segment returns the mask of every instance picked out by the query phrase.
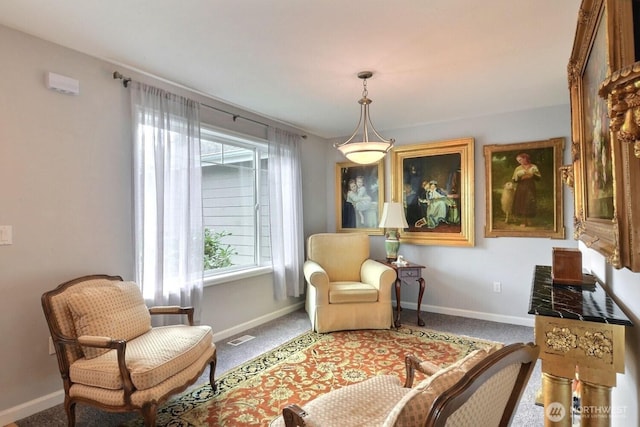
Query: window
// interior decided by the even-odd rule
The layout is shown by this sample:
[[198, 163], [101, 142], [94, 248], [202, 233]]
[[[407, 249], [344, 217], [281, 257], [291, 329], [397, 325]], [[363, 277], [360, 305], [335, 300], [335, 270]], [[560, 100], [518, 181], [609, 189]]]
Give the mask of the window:
[[268, 148], [266, 141], [224, 133], [208, 127], [202, 127], [201, 133], [202, 196], [203, 200], [203, 222], [205, 237], [205, 276], [213, 276], [270, 265], [268, 178], [267, 174]]

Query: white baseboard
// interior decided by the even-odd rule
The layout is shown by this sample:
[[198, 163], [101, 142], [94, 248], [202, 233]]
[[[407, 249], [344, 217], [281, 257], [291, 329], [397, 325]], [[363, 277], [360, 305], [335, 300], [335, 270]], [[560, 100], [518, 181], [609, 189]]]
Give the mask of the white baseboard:
[[243, 332], [251, 328], [259, 326], [267, 322], [278, 318], [304, 307], [305, 302], [303, 301], [291, 305], [279, 310], [270, 313], [240, 324], [228, 329], [217, 332], [213, 334], [214, 342], [218, 342]]
[[46, 395], [2, 411], [0, 413], [0, 426], [4, 426], [26, 417], [47, 409], [64, 402], [64, 389]]
[[[427, 305], [421, 305], [421, 311], [431, 312], [441, 314], [477, 319], [491, 321], [501, 323], [511, 324], [530, 327], [534, 327], [535, 320], [533, 316], [527, 317], [509, 316], [490, 313], [473, 311], [461, 309]], [[417, 303], [407, 302], [403, 301], [402, 306], [413, 310], [417, 310]]]
[[[63, 389], [35, 399], [5, 410], [0, 411], [0, 426], [4, 426], [47, 409], [64, 402], [64, 390]], [[242, 332], [253, 327], [259, 326], [271, 320], [273, 320], [295, 311], [304, 306], [304, 301], [303, 301], [284, 308], [233, 327], [214, 334], [214, 341], [220, 341]]]

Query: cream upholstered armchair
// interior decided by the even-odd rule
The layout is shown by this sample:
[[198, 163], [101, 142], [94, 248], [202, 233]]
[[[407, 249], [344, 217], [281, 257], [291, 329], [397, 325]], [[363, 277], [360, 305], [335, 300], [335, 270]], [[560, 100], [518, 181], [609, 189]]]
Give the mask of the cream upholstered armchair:
[[[141, 411], [146, 426], [155, 426], [157, 407], [173, 394], [180, 392], [196, 381], [207, 365], [211, 366], [209, 378], [211, 385], [215, 390], [214, 376], [216, 361], [216, 351], [210, 326], [193, 326], [193, 308], [171, 306], [147, 308], [137, 284], [123, 281], [119, 276], [93, 275], [79, 278], [62, 284], [42, 296], [42, 305], [56, 351], [57, 358], [64, 385], [65, 397], [64, 404], [69, 426], [75, 426], [75, 404], [81, 402], [114, 412]], [[174, 314], [187, 316], [189, 325], [151, 327], [151, 314]]]
[[[476, 350], [461, 360], [443, 369], [439, 369], [428, 362], [422, 362], [414, 356], [406, 356], [407, 376], [404, 387], [395, 375], [380, 375], [355, 384], [331, 391], [302, 406], [290, 405], [283, 409], [283, 415], [271, 422], [271, 427], [335, 427], [339, 426], [362, 427], [476, 427], [501, 427], [510, 425], [519, 401], [537, 360], [539, 348], [532, 343], [517, 343], [498, 349]], [[411, 389], [415, 369], [430, 376]]]
[[362, 233], [322, 233], [309, 236], [307, 244], [307, 260], [304, 264], [304, 274], [308, 284], [307, 289], [306, 309], [309, 315], [313, 329], [321, 333], [339, 330], [374, 329], [389, 329], [393, 322], [393, 314], [391, 302], [391, 287], [396, 277], [394, 270], [369, 258], [369, 235]]

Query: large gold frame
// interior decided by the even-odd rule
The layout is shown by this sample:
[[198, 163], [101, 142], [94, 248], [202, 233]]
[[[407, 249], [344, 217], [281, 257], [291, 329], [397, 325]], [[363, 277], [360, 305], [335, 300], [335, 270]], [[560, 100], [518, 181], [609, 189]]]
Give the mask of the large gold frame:
[[[574, 226], [574, 237], [603, 255], [612, 266], [620, 268], [624, 265], [620, 241], [620, 225], [626, 219], [624, 194], [621, 176], [623, 166], [621, 152], [619, 145], [609, 130], [607, 114], [608, 110], [607, 101], [598, 96], [599, 84], [615, 70], [634, 62], [632, 5], [630, 1], [610, 0], [583, 0], [580, 8], [573, 48], [568, 67], [568, 76], [571, 100], [572, 146], [575, 207]], [[562, 173], [570, 175], [572, 171], [565, 169]]]
[[612, 138], [621, 155], [621, 172], [619, 176], [622, 205], [620, 209], [619, 237], [620, 255], [621, 265], [633, 271], [640, 272], [640, 198], [638, 194], [638, 189], [640, 181], [640, 62], [636, 62], [613, 73], [602, 85], [600, 89], [600, 96], [608, 100], [611, 123]]
[[[460, 138], [450, 140], [431, 142], [393, 148], [391, 152], [391, 192], [393, 201], [404, 202], [404, 160], [424, 161], [435, 160], [430, 158], [440, 157], [444, 158], [449, 155], [459, 155], [460, 162], [457, 193], [460, 210], [460, 232], [420, 231], [414, 227], [404, 230], [400, 236], [400, 242], [425, 245], [474, 246], [474, 217], [475, 213], [474, 204], [474, 138]], [[425, 171], [419, 179], [433, 179], [429, 171]]]
[[[547, 140], [508, 144], [487, 145], [483, 146], [485, 161], [485, 179], [486, 223], [484, 233], [486, 237], [544, 237], [558, 239], [565, 239], [565, 232], [563, 210], [563, 188], [561, 182], [561, 173], [559, 169], [562, 162], [565, 138], [553, 138]], [[551, 207], [552, 213], [548, 216], [541, 215], [542, 208], [538, 207], [538, 218], [543, 217], [535, 227], [521, 227], [518, 223], [514, 223], [509, 207], [501, 206], [502, 202], [513, 198], [505, 197], [505, 182], [510, 182], [511, 175], [504, 174], [508, 164], [512, 173], [517, 164], [515, 159], [518, 154], [523, 152], [529, 153], [543, 175], [541, 182], [546, 182], [547, 186], [537, 184], [538, 202], [542, 199], [546, 201], [552, 200]]]

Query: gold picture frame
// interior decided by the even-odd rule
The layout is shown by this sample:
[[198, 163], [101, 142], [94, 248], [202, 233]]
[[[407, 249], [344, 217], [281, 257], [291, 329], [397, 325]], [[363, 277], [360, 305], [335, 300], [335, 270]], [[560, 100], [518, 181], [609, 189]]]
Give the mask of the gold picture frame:
[[365, 165], [348, 162], [337, 163], [335, 167], [336, 221], [337, 232], [362, 232], [372, 235], [382, 235], [384, 230], [378, 227], [382, 212], [385, 191], [384, 184], [385, 177], [384, 170], [384, 161], [382, 160], [374, 164]]
[[572, 152], [575, 206], [574, 227], [574, 237], [604, 256], [612, 266], [619, 268], [623, 267], [620, 242], [620, 224], [625, 218], [621, 173], [623, 166], [620, 147], [614, 140], [610, 131], [607, 100], [598, 95], [599, 86], [613, 71], [634, 61], [632, 3], [627, 1], [607, 0], [583, 0], [580, 8], [573, 48], [568, 67], [571, 109], [572, 133]]
[[616, 71], [601, 85], [599, 93], [601, 97], [608, 99], [613, 144], [619, 147], [622, 160], [622, 175], [617, 177], [622, 181], [622, 197], [623, 201], [620, 214], [621, 220], [618, 225], [621, 265], [635, 272], [640, 272], [640, 197], [638, 197], [638, 183], [640, 183], [640, 105], [637, 101], [640, 97], [640, 61]]
[[400, 233], [400, 242], [425, 245], [474, 246], [475, 242], [474, 217], [474, 138], [460, 138], [449, 140], [431, 142], [392, 148], [391, 156], [392, 201], [403, 202], [409, 228]]
[[560, 170], [564, 147], [564, 138], [553, 138], [548, 140], [484, 146], [485, 172], [486, 225], [484, 233], [485, 237], [543, 237], [557, 239], [565, 239], [563, 211], [563, 189]]

